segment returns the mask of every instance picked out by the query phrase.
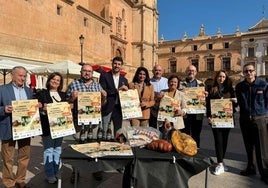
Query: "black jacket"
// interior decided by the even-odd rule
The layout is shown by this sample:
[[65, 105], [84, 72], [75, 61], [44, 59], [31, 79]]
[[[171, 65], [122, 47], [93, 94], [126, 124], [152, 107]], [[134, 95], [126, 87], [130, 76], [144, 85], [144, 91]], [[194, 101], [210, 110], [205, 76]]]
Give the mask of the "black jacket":
[[[42, 106], [45, 103], [53, 103], [53, 100], [50, 95], [50, 91], [46, 90], [48, 89], [44, 89], [37, 92], [36, 97], [39, 100], [37, 101], [42, 103]], [[43, 136], [49, 136], [50, 134], [50, 128], [48, 118], [48, 116], [41, 113], [40, 114], [41, 124], [42, 126]], [[60, 97], [61, 97], [61, 102], [66, 101], [66, 93], [64, 92], [58, 92]]]

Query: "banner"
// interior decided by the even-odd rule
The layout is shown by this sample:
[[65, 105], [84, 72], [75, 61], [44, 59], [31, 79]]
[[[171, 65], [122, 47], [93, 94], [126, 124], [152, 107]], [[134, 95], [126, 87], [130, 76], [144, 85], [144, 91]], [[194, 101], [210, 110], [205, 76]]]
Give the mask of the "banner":
[[40, 123], [39, 109], [38, 100], [37, 99], [34, 99], [30, 100], [24, 100], [12, 101], [13, 110], [12, 115], [12, 128], [13, 140], [17, 140], [34, 136], [40, 135], [42, 134], [41, 121]]
[[70, 135], [75, 134], [75, 130], [73, 122], [73, 119], [70, 106], [71, 105], [66, 102], [60, 102], [56, 103], [51, 103], [47, 104], [47, 115], [48, 115], [50, 130], [52, 140], [53, 139]]
[[139, 97], [138, 92], [136, 89], [130, 89], [127, 91], [119, 91], [119, 95], [121, 106], [123, 119], [125, 120], [126, 119], [137, 118], [142, 117], [142, 112], [141, 110]]
[[205, 92], [205, 88], [203, 87], [186, 87], [184, 91], [185, 91], [185, 95], [186, 101], [187, 109], [186, 113], [189, 114], [202, 114], [206, 113], [206, 103]]
[[78, 125], [82, 125], [82, 123], [85, 125], [89, 125], [91, 121], [91, 124], [99, 124], [101, 121], [101, 93], [99, 92], [79, 92], [78, 95]]
[[234, 128], [233, 111], [232, 101], [229, 99], [211, 99], [211, 112], [212, 128]]

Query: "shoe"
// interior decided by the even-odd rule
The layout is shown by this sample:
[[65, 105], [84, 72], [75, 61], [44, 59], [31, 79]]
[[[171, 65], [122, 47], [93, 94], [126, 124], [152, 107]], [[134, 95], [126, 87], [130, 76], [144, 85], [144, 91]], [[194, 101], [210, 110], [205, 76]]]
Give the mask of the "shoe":
[[93, 176], [95, 180], [100, 181], [103, 179], [102, 171], [97, 171], [99, 172], [92, 173]]
[[244, 170], [240, 171], [240, 175], [245, 176], [256, 175], [256, 172], [255, 167], [250, 167], [252, 168], [248, 167]]
[[118, 169], [115, 169], [121, 174], [125, 173], [124, 172], [124, 167]]
[[224, 173], [224, 166], [222, 165], [217, 165], [214, 171], [213, 172], [214, 175], [219, 175], [223, 173]]
[[266, 184], [268, 185], [268, 178], [267, 177], [263, 177], [262, 175], [261, 180], [262, 181]]
[[48, 177], [47, 180], [49, 184], [55, 184], [57, 182], [57, 178], [55, 177]]

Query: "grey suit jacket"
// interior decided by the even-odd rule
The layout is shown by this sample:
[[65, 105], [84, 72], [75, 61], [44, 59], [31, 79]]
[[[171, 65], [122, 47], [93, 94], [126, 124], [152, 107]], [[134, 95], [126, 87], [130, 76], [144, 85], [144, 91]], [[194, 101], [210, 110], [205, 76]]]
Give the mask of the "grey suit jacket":
[[[0, 86], [0, 139], [3, 140], [8, 140], [12, 138], [12, 126], [11, 128], [12, 122], [12, 118], [11, 114], [9, 114], [5, 113], [5, 106], [7, 105], [11, 105], [12, 101], [11, 103], [12, 100], [16, 100], [12, 84], [11, 82], [8, 84]], [[24, 87], [28, 99], [32, 99], [33, 95], [32, 91], [28, 87]]]

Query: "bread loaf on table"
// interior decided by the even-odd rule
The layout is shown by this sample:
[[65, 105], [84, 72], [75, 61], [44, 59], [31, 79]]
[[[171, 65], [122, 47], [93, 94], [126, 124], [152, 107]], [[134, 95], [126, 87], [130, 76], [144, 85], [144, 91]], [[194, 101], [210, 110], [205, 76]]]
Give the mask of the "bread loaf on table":
[[171, 140], [172, 144], [178, 153], [182, 153], [191, 156], [193, 156], [197, 154], [197, 145], [194, 139], [190, 136], [177, 130], [176, 130], [172, 132]]
[[154, 140], [150, 143], [146, 145], [147, 148], [151, 150], [163, 152], [170, 152], [172, 149], [172, 144], [167, 141], [162, 139], [157, 139], [159, 140]]

